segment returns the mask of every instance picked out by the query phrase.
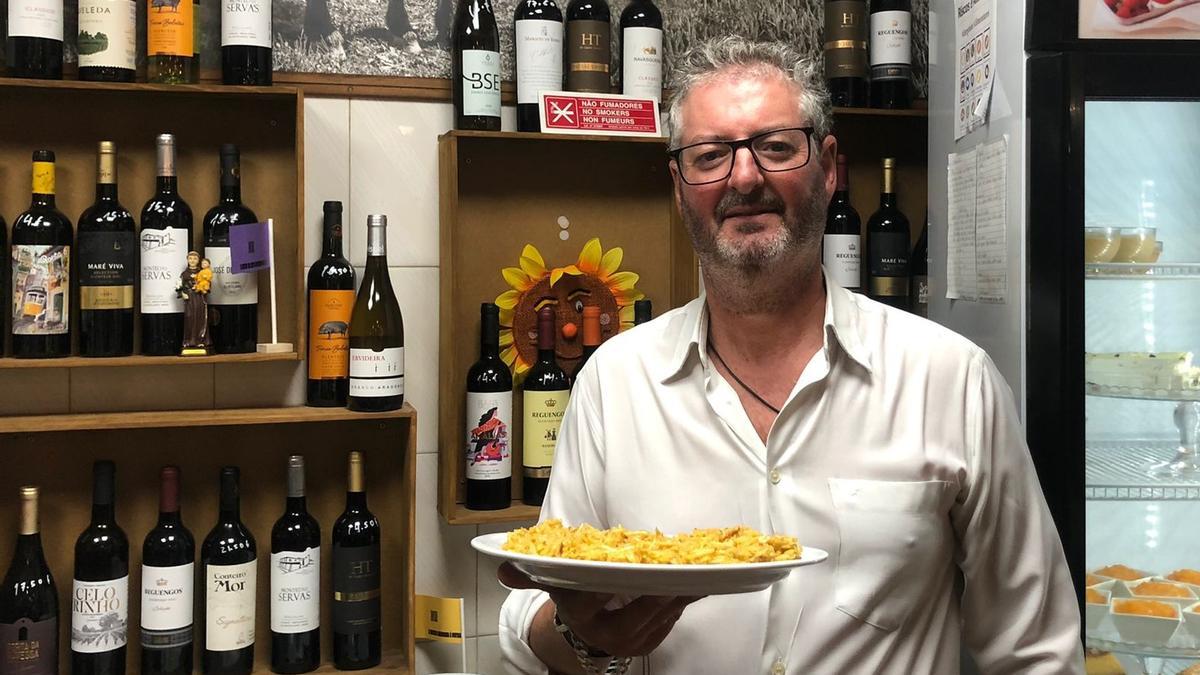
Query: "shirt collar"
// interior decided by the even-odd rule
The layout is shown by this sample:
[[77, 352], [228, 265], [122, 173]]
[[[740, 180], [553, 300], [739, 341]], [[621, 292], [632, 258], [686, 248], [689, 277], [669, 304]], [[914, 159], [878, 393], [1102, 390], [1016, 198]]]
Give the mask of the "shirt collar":
[[[860, 332], [860, 310], [853, 293], [833, 282], [828, 275], [824, 274], [826, 293], [824, 324], [824, 350], [829, 358], [831, 345], [835, 344], [855, 362], [867, 371], [871, 371], [871, 356]], [[693, 356], [702, 364], [707, 364], [707, 343], [708, 315], [706, 296], [702, 291], [700, 296], [685, 306], [674, 352], [663, 365], [659, 379], [665, 383], [682, 373], [688, 366]]]

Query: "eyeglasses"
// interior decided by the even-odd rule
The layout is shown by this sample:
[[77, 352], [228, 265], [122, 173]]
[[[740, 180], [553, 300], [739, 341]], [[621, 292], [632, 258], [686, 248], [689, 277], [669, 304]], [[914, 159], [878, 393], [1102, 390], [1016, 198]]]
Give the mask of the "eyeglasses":
[[723, 181], [731, 175], [737, 150], [744, 147], [748, 148], [757, 166], [764, 172], [782, 172], [794, 170], [804, 167], [810, 159], [810, 141], [814, 130], [813, 126], [772, 130], [741, 140], [703, 142], [668, 151], [677, 164], [684, 182], [690, 185], [703, 185]]

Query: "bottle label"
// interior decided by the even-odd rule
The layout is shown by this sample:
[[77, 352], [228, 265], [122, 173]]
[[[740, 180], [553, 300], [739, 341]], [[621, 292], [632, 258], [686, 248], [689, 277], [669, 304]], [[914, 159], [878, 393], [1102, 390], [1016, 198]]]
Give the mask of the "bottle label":
[[630, 27], [623, 30], [622, 61], [622, 86], [624, 95], [660, 101], [662, 90], [663, 54], [663, 31], [657, 28], [645, 27]]
[[538, 104], [540, 91], [556, 91], [562, 88], [562, 73], [563, 25], [561, 21], [543, 20], [521, 20], [515, 22], [516, 49], [517, 89], [518, 104]]
[[28, 619], [21, 619], [12, 624], [0, 623], [0, 671], [8, 675], [58, 675], [58, 621], [56, 616], [42, 621], [32, 621]]
[[914, 277], [914, 291], [917, 297], [917, 303], [921, 305], [927, 305], [929, 301], [929, 287], [927, 275], [918, 275]]
[[355, 300], [354, 290], [311, 290], [309, 297], [309, 344], [308, 378], [313, 380], [346, 378], [349, 373], [349, 348], [348, 329]]
[[72, 591], [72, 617], [71, 648], [74, 653], [97, 653], [110, 651], [126, 646], [128, 629], [128, 574], [118, 579], [96, 582], [74, 579]]
[[77, 44], [80, 67], [112, 67], [132, 70], [136, 68], [136, 22], [137, 6], [135, 0], [80, 0], [78, 4], [78, 37]]
[[186, 229], [168, 227], [163, 229], [142, 229], [140, 233], [141, 247], [141, 312], [145, 314], [159, 314], [182, 313], [184, 309], [184, 301], [178, 295], [177, 290], [180, 286], [182, 271], [187, 267], [188, 233]]
[[610, 23], [585, 19], [567, 22], [567, 90], [578, 92], [609, 93], [611, 89], [610, 72], [611, 51], [610, 36]]
[[870, 20], [871, 31], [870, 66], [873, 80], [904, 80], [909, 77], [911, 68], [911, 12], [903, 11], [883, 11], [872, 14]]
[[55, 194], [56, 184], [56, 175], [54, 162], [44, 162], [34, 161], [32, 164], [32, 180], [31, 191], [35, 194], [45, 194], [50, 195]]
[[510, 424], [512, 417], [512, 391], [492, 393], [468, 392], [466, 396], [466, 478], [473, 480], [497, 480], [511, 477], [510, 438]]
[[359, 397], [387, 397], [404, 395], [404, 347], [394, 347], [376, 351], [369, 349], [350, 348], [349, 380], [349, 395]]
[[82, 310], [112, 310], [133, 308], [134, 285], [137, 262], [136, 248], [137, 244], [136, 235], [133, 231], [124, 232], [83, 232], [78, 235], [80, 306]]
[[868, 238], [870, 271], [870, 293], [874, 296], [904, 296], [908, 295], [909, 269], [909, 234], [901, 232], [870, 233]]
[[463, 115], [500, 117], [500, 55], [496, 52], [484, 50], [462, 50], [462, 61]]
[[847, 234], [829, 234], [824, 236], [823, 243], [823, 263], [827, 273], [840, 286], [850, 289], [858, 289], [861, 285], [861, 241], [859, 235]]
[[205, 256], [209, 261], [214, 274], [208, 301], [210, 305], [252, 305], [258, 302], [258, 272], [240, 273], [232, 273], [231, 249], [227, 247], [205, 247]]
[[[526, 390], [523, 397], [524, 410], [523, 419], [523, 466], [527, 468], [525, 475], [535, 477], [548, 477], [553, 458], [560, 425], [569, 400], [569, 390], [553, 391], [530, 391]], [[537, 473], [529, 473], [531, 468], [545, 472], [544, 476]]]
[[273, 632], [286, 634], [303, 633], [318, 629], [320, 624], [320, 546], [299, 552], [287, 551], [271, 554], [271, 628]]
[[221, 46], [252, 46], [268, 48], [272, 47], [272, 0], [221, 0]]
[[194, 12], [194, 3], [189, 0], [147, 0], [147, 55], [152, 56], [169, 56], [190, 57], [194, 56], [194, 33], [198, 26]]
[[141, 640], [143, 648], [162, 649], [188, 644], [193, 641], [194, 563], [189, 562], [183, 565], [164, 567], [142, 565]]
[[826, 78], [866, 78], [868, 71], [868, 42], [867, 23], [864, 16], [867, 4], [861, 0], [834, 0], [827, 3], [825, 9], [825, 41], [824, 45]]
[[333, 576], [334, 598], [332, 615], [334, 633], [347, 634], [365, 633], [380, 630], [381, 621], [380, 614], [381, 585], [380, 570], [380, 550], [378, 542], [370, 545], [353, 547], [334, 545], [333, 560]]
[[63, 41], [64, 29], [63, 0], [8, 0], [8, 37], [32, 37]]
[[229, 651], [242, 649], [255, 643], [256, 560], [245, 563], [230, 565], [205, 565], [206, 587], [206, 625], [205, 648], [210, 651]]
[[68, 333], [70, 291], [69, 286], [70, 246], [29, 245], [19, 244], [12, 247], [12, 333], [19, 335], [59, 335]]

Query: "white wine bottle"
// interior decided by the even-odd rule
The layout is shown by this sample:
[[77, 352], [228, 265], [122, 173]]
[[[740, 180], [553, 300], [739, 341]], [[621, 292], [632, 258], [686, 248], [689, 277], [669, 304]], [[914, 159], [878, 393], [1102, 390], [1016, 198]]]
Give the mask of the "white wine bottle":
[[375, 413], [402, 408], [404, 396], [404, 332], [402, 316], [389, 278], [386, 253], [386, 215], [368, 215], [368, 257], [362, 284], [353, 309], [349, 331], [350, 363], [348, 409]]

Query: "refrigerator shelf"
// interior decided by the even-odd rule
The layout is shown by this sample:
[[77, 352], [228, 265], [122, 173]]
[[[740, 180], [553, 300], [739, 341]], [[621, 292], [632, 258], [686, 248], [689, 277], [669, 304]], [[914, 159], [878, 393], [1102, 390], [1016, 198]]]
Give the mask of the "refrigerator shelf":
[[1137, 279], [1144, 280], [1148, 278], [1170, 280], [1200, 280], [1200, 263], [1094, 263], [1085, 265], [1085, 278], [1090, 279], [1113, 280], [1126, 280]]
[[1177, 390], [1155, 389], [1144, 389], [1128, 387], [1119, 387], [1100, 385], [1089, 382], [1085, 384], [1087, 394], [1095, 396], [1129, 399], [1169, 401], [1191, 401], [1200, 402], [1200, 390]]
[[1179, 501], [1200, 500], [1200, 475], [1185, 477], [1155, 478], [1150, 475], [1149, 467], [1170, 461], [1177, 455], [1178, 443], [1167, 441], [1105, 441], [1088, 443], [1086, 449], [1085, 498], [1089, 500], [1120, 501]]

